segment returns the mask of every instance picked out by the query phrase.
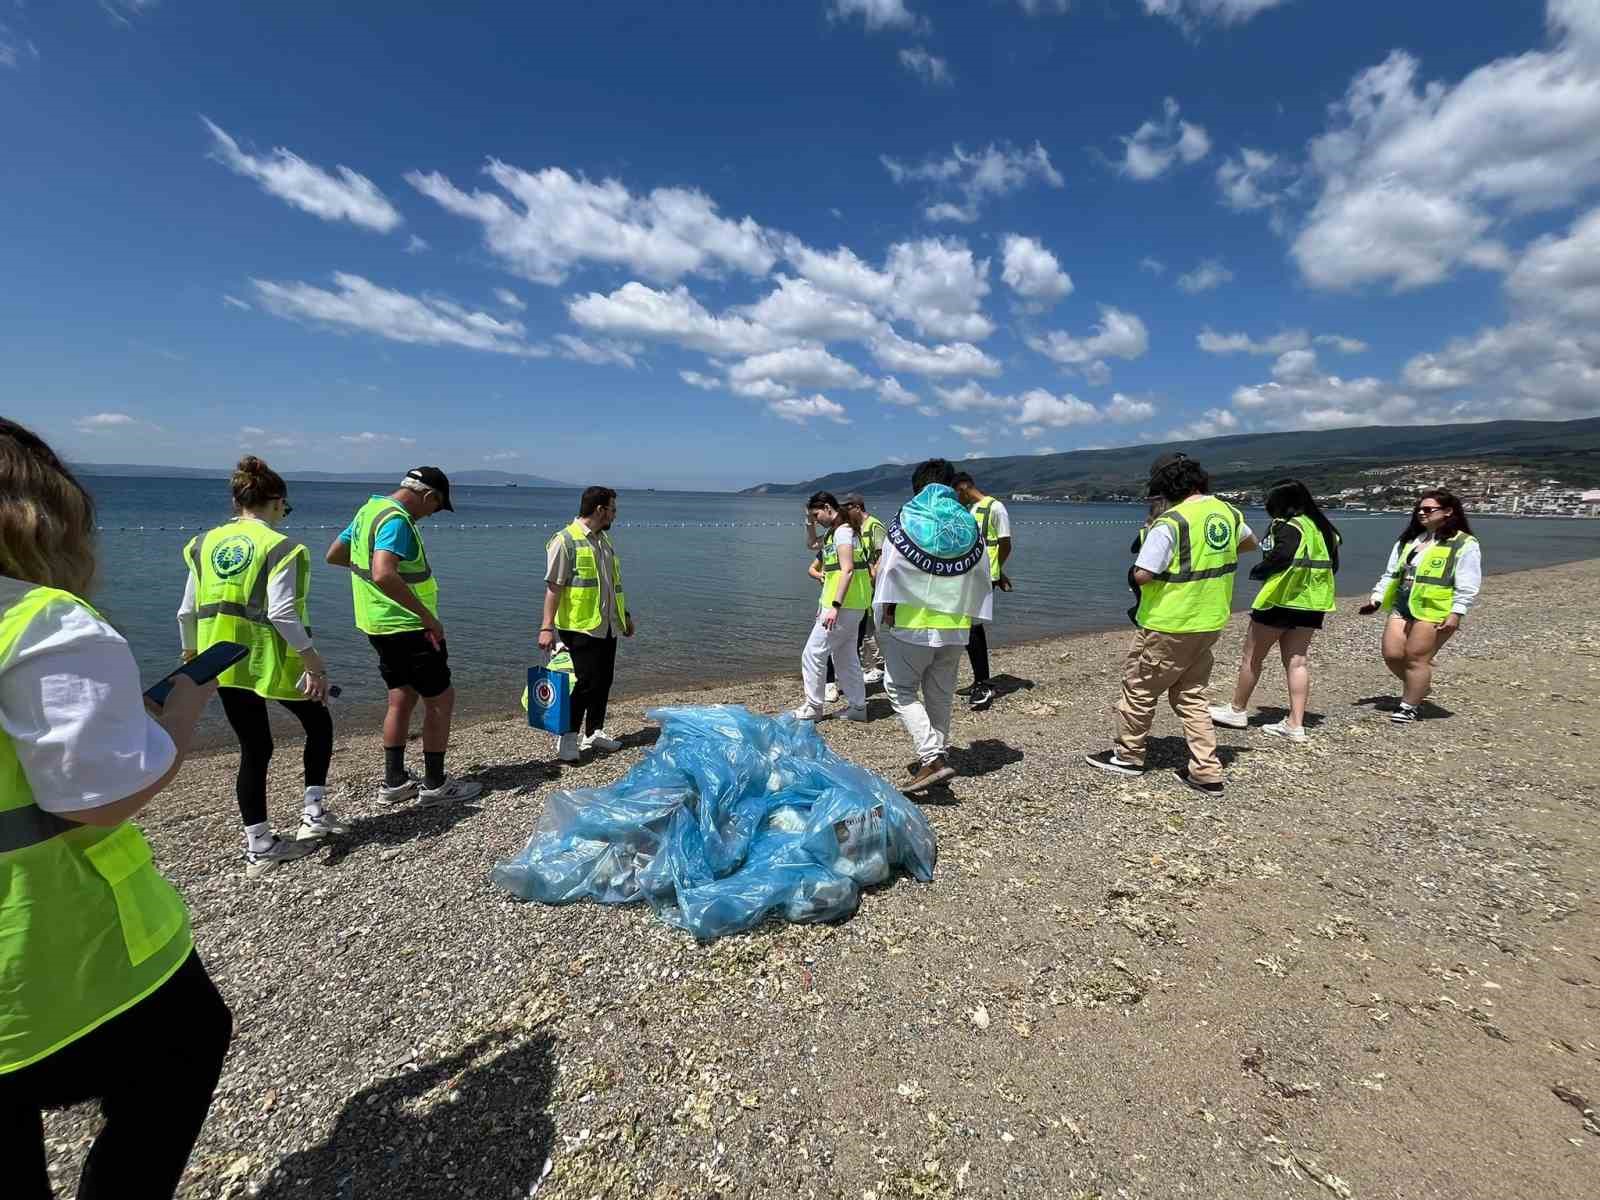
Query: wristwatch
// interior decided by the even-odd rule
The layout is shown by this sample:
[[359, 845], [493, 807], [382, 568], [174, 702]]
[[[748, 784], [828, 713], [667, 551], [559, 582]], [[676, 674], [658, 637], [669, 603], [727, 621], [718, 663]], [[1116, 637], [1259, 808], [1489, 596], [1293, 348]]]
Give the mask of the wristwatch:
[[832, 607], [836, 610], [842, 609], [842, 601], [838, 600], [832, 601]]

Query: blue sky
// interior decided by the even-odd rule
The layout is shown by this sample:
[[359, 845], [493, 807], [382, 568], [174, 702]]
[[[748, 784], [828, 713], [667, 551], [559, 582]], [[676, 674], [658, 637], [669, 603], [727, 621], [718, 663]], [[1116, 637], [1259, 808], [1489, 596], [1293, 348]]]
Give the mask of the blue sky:
[[1522, 416], [1555, 419], [1600, 413], [1600, 2], [1337, 4], [1319, 0], [811, 0], [613, 5], [258, 5], [246, 14], [191, 0], [0, 0], [0, 103], [7, 114], [0, 271], [0, 404], [78, 460], [219, 465], [250, 448], [282, 468], [492, 467], [631, 486], [726, 488], [922, 456], [1025, 453], [1240, 431]]

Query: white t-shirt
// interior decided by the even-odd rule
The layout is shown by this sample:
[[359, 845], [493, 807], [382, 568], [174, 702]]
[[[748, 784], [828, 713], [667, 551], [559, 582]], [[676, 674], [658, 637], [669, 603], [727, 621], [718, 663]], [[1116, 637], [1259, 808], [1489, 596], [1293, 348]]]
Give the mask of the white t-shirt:
[[[1166, 571], [1176, 551], [1176, 534], [1170, 524], [1158, 521], [1149, 529], [1135, 563], [1136, 568], [1156, 574]], [[1241, 523], [1238, 533], [1238, 542], [1242, 543], [1255, 535], [1247, 524]]]
[[[40, 808], [57, 813], [71, 813], [116, 802], [145, 789], [170, 770], [176, 754], [172, 741], [144, 709], [138, 669], [126, 641], [110, 626], [79, 605], [63, 601], [50, 605], [31, 621], [12, 650], [0, 662], [0, 729], [12, 739], [21, 767]], [[0, 576], [0, 609], [11, 605], [34, 586]]]

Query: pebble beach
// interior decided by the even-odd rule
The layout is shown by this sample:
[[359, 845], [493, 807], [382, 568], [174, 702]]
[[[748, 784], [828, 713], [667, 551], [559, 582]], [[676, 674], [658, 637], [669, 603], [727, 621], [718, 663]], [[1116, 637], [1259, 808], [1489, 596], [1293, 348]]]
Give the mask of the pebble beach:
[[[223, 1079], [179, 1195], [196, 1198], [833, 1197], [861, 1200], [959, 1197], [1436, 1197], [1452, 1200], [1591, 1194], [1600, 1154], [1600, 791], [1600, 624], [1580, 603], [1552, 622], [1552, 599], [1600, 590], [1600, 559], [1491, 577], [1463, 630], [1441, 655], [1425, 721], [1407, 729], [1385, 720], [1398, 688], [1378, 657], [1379, 624], [1347, 597], [1314, 644], [1308, 745], [1290, 745], [1252, 730], [1217, 730], [1229, 786], [1220, 799], [1185, 790], [1171, 773], [1185, 758], [1175, 716], [1161, 709], [1144, 778], [1123, 780], [1089, 769], [1081, 754], [1106, 747], [1127, 630], [995, 649], [1002, 698], [984, 714], [958, 708], [952, 733], [959, 778], [922, 800], [940, 842], [936, 879], [873, 888], [852, 920], [833, 926], [766, 925], [704, 946], [658, 922], [647, 908], [518, 904], [489, 884], [490, 867], [522, 847], [550, 793], [616, 781], [654, 740], [646, 708], [731, 702], [775, 715], [799, 702], [798, 661], [793, 676], [617, 700], [607, 725], [626, 747], [572, 767], [555, 762], [554, 740], [508, 718], [458, 728], [451, 770], [485, 784], [478, 801], [446, 810], [381, 809], [373, 796], [382, 753], [376, 728], [341, 728], [329, 791], [353, 830], [309, 858], [252, 881], [242, 871], [230, 751], [197, 757], [142, 819], [163, 870], [189, 900], [198, 950], [235, 1013], [236, 1031]], [[831, 718], [818, 728], [837, 753], [902, 783], [909, 742], [878, 688], [865, 726]], [[84, 1109], [46, 1118], [57, 1194], [69, 1198], [96, 1116]], [[291, 827], [298, 810], [299, 749], [285, 738], [273, 763], [274, 821]], [[1246, 619], [1237, 614], [1218, 649], [1213, 701], [1230, 691]], [[1283, 672], [1269, 660], [1252, 724], [1283, 716]], [[643, 635], [620, 652], [648, 654]]]

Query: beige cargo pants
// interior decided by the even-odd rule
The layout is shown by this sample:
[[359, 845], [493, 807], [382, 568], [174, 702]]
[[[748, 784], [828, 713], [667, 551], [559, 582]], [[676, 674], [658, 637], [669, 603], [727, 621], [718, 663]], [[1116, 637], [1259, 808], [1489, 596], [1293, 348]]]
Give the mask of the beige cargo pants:
[[1140, 766], [1144, 765], [1147, 741], [1159, 699], [1164, 693], [1183, 726], [1190, 757], [1189, 776], [1198, 782], [1221, 782], [1223, 773], [1216, 751], [1216, 732], [1208, 710], [1206, 691], [1214, 662], [1213, 649], [1222, 632], [1171, 634], [1140, 628], [1124, 663], [1122, 696], [1116, 707], [1117, 731], [1114, 744], [1120, 758]]

